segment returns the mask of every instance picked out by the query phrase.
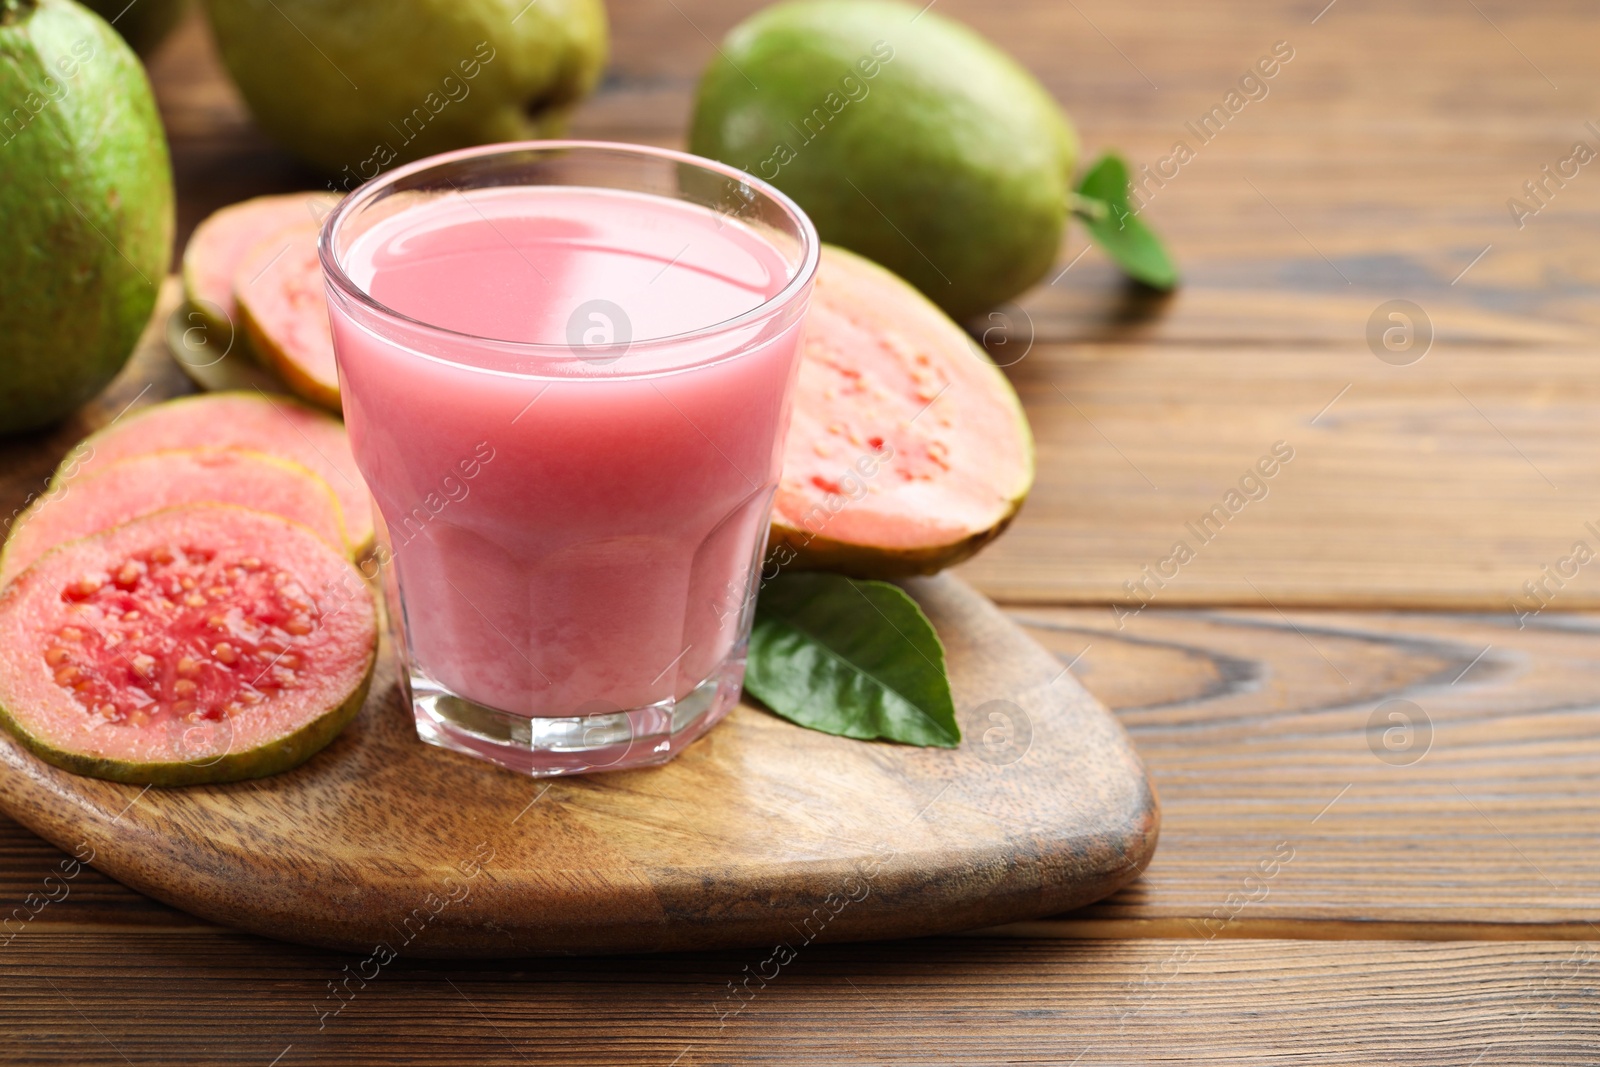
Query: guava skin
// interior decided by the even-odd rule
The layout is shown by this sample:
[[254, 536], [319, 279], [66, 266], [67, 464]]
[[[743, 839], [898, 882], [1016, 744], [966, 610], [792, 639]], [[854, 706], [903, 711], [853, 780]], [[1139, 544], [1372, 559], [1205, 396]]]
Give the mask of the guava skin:
[[212, 28], [226, 65], [260, 126], [283, 146], [329, 175], [338, 191], [348, 191], [389, 166], [458, 147], [550, 135], [562, 128], [567, 111], [594, 88], [606, 57], [608, 36], [602, 0], [349, 0], [205, 0]]
[[[310, 529], [285, 518], [223, 503], [191, 503], [155, 512], [53, 548], [0, 590], [0, 727], [41, 758], [72, 773], [126, 783], [171, 786], [237, 781], [268, 776], [301, 764], [329, 744], [358, 715], [372, 684], [378, 651], [380, 614], [367, 584], [351, 562]], [[229, 561], [210, 573], [218, 578], [239, 561], [254, 571], [278, 567], [277, 576], [312, 588], [310, 604], [322, 603], [315, 625], [299, 631], [315, 659], [293, 663], [303, 673], [265, 701], [238, 727], [188, 746], [186, 728], [232, 722], [234, 712], [252, 713], [234, 703], [223, 716], [184, 720], [161, 717], [176, 706], [146, 699], [154, 719], [125, 721], [110, 736], [80, 722], [108, 725], [54, 680], [47, 650], [58, 641], [71, 643], [91, 680], [97, 673], [96, 661], [125, 664], [158, 680], [180, 653], [206, 661], [219, 654], [203, 650], [216, 638], [210, 626], [197, 632], [192, 608], [225, 613], [244, 627], [224, 636], [238, 647], [225, 664], [237, 664], [236, 680], [264, 677], [252, 647], [265, 631], [283, 641], [278, 660], [300, 639], [250, 626], [251, 613], [260, 613], [264, 583], [194, 588], [201, 603], [182, 606], [140, 582], [155, 566], [149, 550], [168, 546], [167, 563], [190, 566], [200, 548], [198, 578], [219, 555]], [[64, 587], [78, 574], [103, 586], [111, 584], [106, 567], [133, 566], [137, 559], [137, 577], [118, 580], [110, 599], [113, 609], [80, 623]], [[150, 667], [135, 667], [123, 638], [144, 642]], [[148, 610], [121, 616], [114, 605], [129, 595]], [[113, 673], [108, 698], [127, 690], [127, 676]], [[62, 621], [84, 626], [89, 631], [65, 638]], [[99, 645], [87, 638], [118, 626]]]
[[1077, 137], [1058, 105], [1029, 73], [978, 34], [929, 10], [887, 0], [797, 0], [768, 8], [731, 30], [700, 82], [690, 138], [691, 151], [732, 164], [770, 181], [795, 199], [815, 223], [823, 240], [858, 252], [906, 278], [958, 321], [1004, 303], [1043, 277], [1058, 256], [1068, 214], [1068, 197], [1077, 155]]
[[[1035, 443], [1025, 410], [1011, 383], [974, 341], [920, 292], [882, 266], [838, 247], [823, 246], [807, 324], [806, 346], [794, 394], [792, 421], [784, 445], [784, 470], [771, 518], [766, 559], [784, 568], [838, 572], [854, 578], [887, 580], [936, 573], [969, 559], [1008, 529], [1032, 489], [1036, 467]], [[987, 501], [979, 518], [959, 523], [961, 503], [936, 514], [947, 521], [934, 534], [922, 525], [931, 516], [926, 494], [905, 498], [861, 496], [855, 505], [827, 503], [827, 493], [847, 494], [843, 487], [805, 486], [816, 470], [811, 456], [828, 456], [822, 425], [865, 437], [896, 397], [915, 409], [923, 400], [894, 383], [908, 365], [944, 369], [950, 376], [933, 397], [957, 406], [949, 430], [929, 433], [943, 418], [930, 401], [911, 420], [932, 413], [915, 434], [907, 423], [897, 431], [880, 431], [900, 456], [889, 460], [890, 475], [860, 473], [868, 477], [928, 485], [927, 467], [900, 466], [907, 458], [931, 455], [930, 444], [942, 446], [943, 474], [935, 476], [949, 486], [976, 478]], [[873, 529], [808, 522], [807, 505], [873, 518]], [[844, 374], [814, 373], [829, 366], [844, 368]], [[859, 393], [842, 386], [845, 380], [861, 385]]]
[[202, 762], [143, 763], [91, 756], [61, 749], [27, 731], [9, 710], [0, 704], [0, 725], [38, 757], [73, 774], [124, 783], [171, 787], [232, 782], [268, 777], [301, 765], [329, 745], [359, 713], [371, 688], [372, 667], [356, 690], [343, 703], [292, 733], [264, 746]]
[[1011, 511], [995, 525], [955, 543], [910, 549], [888, 548], [846, 543], [774, 521], [769, 529], [767, 560], [792, 560], [791, 569], [828, 571], [859, 579], [885, 580], [934, 575], [971, 558], [1006, 531], [1023, 504], [1024, 497], [1018, 497]]
[[171, 254], [174, 225], [174, 192], [166, 141], [150, 86], [138, 58], [111, 26], [73, 0], [0, 0], [0, 220], [0, 435], [27, 431], [53, 424], [99, 392], [124, 365], [152, 313]]
[[86, 6], [111, 23], [133, 49], [143, 57], [160, 45], [181, 20], [188, 9], [189, 0], [140, 0], [130, 4], [128, 0], [84, 0]]

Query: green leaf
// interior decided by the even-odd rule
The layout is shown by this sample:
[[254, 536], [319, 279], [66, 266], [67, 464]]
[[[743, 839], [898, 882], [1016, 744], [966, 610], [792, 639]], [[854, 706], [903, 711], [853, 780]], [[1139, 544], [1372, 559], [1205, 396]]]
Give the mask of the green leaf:
[[1171, 290], [1179, 279], [1176, 269], [1156, 234], [1134, 214], [1128, 196], [1128, 170], [1125, 162], [1114, 153], [1106, 153], [1082, 176], [1074, 196], [1073, 213], [1083, 220], [1091, 236], [1130, 277], [1158, 289]]
[[859, 581], [828, 573], [781, 574], [759, 594], [744, 686], [778, 715], [802, 726], [837, 735], [861, 739], [884, 739], [922, 746], [955, 747], [961, 739], [946, 673], [943, 646], [917, 604], [897, 586], [881, 581]]

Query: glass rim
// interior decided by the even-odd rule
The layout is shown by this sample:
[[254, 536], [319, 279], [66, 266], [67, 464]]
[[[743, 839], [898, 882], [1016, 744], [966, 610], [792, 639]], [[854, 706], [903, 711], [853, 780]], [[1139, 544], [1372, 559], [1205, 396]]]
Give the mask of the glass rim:
[[440, 338], [525, 352], [550, 360], [583, 359], [568, 343], [515, 341], [459, 331], [411, 317], [377, 300], [349, 277], [332, 246], [335, 233], [356, 210], [374, 201], [383, 190], [408, 177], [466, 160], [531, 151], [552, 152], [577, 150], [656, 159], [690, 166], [744, 184], [772, 201], [795, 222], [802, 254], [793, 275], [779, 291], [750, 310], [724, 320], [679, 333], [630, 341], [629, 350], [676, 346], [716, 336], [770, 316], [790, 305], [814, 278], [820, 261], [820, 238], [811, 219], [792, 198], [769, 183], [738, 168], [684, 151], [624, 142], [561, 139], [490, 143], [432, 155], [374, 177], [344, 196], [323, 222], [317, 240], [319, 262], [330, 285], [384, 319], [398, 322]]

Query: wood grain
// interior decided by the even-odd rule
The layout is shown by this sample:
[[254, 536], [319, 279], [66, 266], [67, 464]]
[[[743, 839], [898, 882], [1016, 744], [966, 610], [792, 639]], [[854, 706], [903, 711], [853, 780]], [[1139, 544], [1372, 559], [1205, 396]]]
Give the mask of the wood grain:
[[[1008, 533], [960, 572], [989, 595], [1008, 602], [1182, 605], [1448, 607], [1514, 614], [1546, 605], [1551, 613], [1600, 607], [1600, 566], [1571, 566], [1569, 577], [1548, 578], [1580, 541], [1600, 554], [1600, 462], [1600, 383], [1585, 352], [1545, 348], [1521, 354], [1509, 375], [1505, 358], [1491, 349], [1463, 351], [1399, 369], [1365, 353], [1244, 347], [1225, 355], [1174, 346], [1038, 345], [1009, 371], [1028, 409], [1039, 447], [1038, 483]], [[115, 417], [131, 402], [146, 405], [193, 388], [167, 357], [159, 328], [175, 306], [168, 299], [129, 370], [94, 404], [45, 437], [0, 441], [0, 507], [9, 516], [44, 485], [54, 464], [83, 434]], [[1257, 478], [1237, 513], [1199, 525], [1248, 474]], [[1255, 467], [1280, 441], [1294, 453], [1272, 478], [1260, 478]], [[1179, 541], [1194, 554], [1189, 563], [1171, 564]], [[1545, 583], [1537, 599], [1524, 586]]]
[[20, 940], [0, 952], [8, 1062], [38, 1064], [195, 1062], [286, 1067], [315, 1062], [651, 1067], [748, 1063], [807, 1065], [1045, 1064], [1108, 1065], [1185, 1064], [1517, 1065], [1593, 1063], [1600, 1050], [1600, 946], [1519, 943], [1470, 945], [1228, 941], [1048, 942], [923, 940], [896, 945], [813, 946], [735, 1001], [733, 990], [761, 966], [762, 953], [500, 963], [398, 959], [362, 981], [352, 958], [222, 933], [131, 932], [116, 940], [57, 932]]
[[[1587, 571], [1523, 632], [1502, 601], [1546, 564], [1594, 495], [1592, 353], [1600, 320], [1600, 180], [1589, 166], [1519, 230], [1505, 204], [1600, 117], [1591, 7], [1575, 1], [1170, 1], [942, 0], [938, 6], [1011, 49], [1071, 110], [1090, 154], [1110, 145], [1152, 165], [1278, 39], [1297, 51], [1279, 78], [1151, 200], [1146, 216], [1172, 242], [1186, 281], [1169, 300], [1126, 287], [1098, 252], [1069, 241], [1056, 276], [980, 327], [1020, 387], [1042, 445], [1041, 485], [1011, 533], [966, 572], [984, 590], [1016, 599], [1047, 643], [1133, 730], [1165, 799], [1165, 842], [1147, 876], [1103, 905], [1007, 931], [1022, 940], [816, 947], [722, 1032], [714, 1010], [753, 959], [741, 954], [494, 965], [400, 961], [320, 1033], [312, 1001], [358, 960], [217, 931], [87, 870], [0, 955], [8, 1057], [23, 1062], [279, 1062], [798, 1063], [1163, 1063], [1595, 1063], [1594, 971], [1579, 946], [1237, 941], [1230, 937], [1582, 937], [1593, 917], [1594, 617], [1555, 614], [1595, 602]], [[718, 38], [760, 0], [611, 0], [615, 62], [574, 123], [578, 135], [679, 145], [697, 76]], [[180, 183], [180, 239], [206, 212], [244, 196], [317, 184], [252, 128], [196, 21], [151, 63]], [[1119, 633], [1107, 607], [1183, 526], [1279, 436], [1302, 449], [1281, 480]], [[1409, 768], [1380, 763], [1365, 743], [1371, 709], [1397, 694], [1422, 706], [1438, 728], [1430, 754]], [[1368, 316], [1393, 297], [1419, 302], [1437, 333], [1427, 357], [1409, 368], [1380, 364], [1364, 340]], [[0, 817], [0, 903], [21, 902], [62, 854]], [[0, 445], [0, 477], [10, 503], [82, 432], [67, 427], [39, 451]], [[1248, 868], [1282, 839], [1298, 847], [1261, 899], [1228, 905]], [[1485, 616], [1295, 611], [1293, 604], [1471, 607]], [[1518, 472], [1513, 441], [1560, 489]], [[1106, 441], [1108, 437], [1163, 488], [1154, 493]], [[108, 420], [133, 394], [118, 390], [92, 417]], [[1213, 599], [1251, 610], [1167, 610]], [[1247, 575], [1286, 612], [1246, 596]], [[1043, 942], [1057, 935], [1133, 941]]]
[[[365, 952], [381, 944], [428, 956], [503, 956], [770, 945], [779, 940], [857, 940], [946, 932], [1050, 914], [1104, 897], [1138, 876], [1155, 849], [1160, 809], [1122, 727], [1043, 650], [981, 596], [951, 577], [906, 582], [942, 637], [964, 736], [961, 748], [948, 750], [864, 743], [808, 731], [746, 706], [663, 768], [537, 782], [419, 742], [387, 651], [363, 714], [329, 748], [299, 769], [257, 782], [155, 791], [80, 778], [44, 763], [0, 735], [0, 807], [24, 825], [134, 888], [205, 918], [276, 937]], [[36, 893], [17, 920], [41, 911]]]
[[[1600, 188], [1586, 169], [1518, 230], [1505, 202], [1566, 152], [1600, 110], [1600, 74], [1591, 62], [1583, 8], [1575, 3], [1461, 5], [1433, 0], [1396, 5], [1342, 1], [1312, 24], [1323, 5], [1293, 0], [1221, 0], [1198, 8], [1161, 0], [1140, 3], [942, 0], [937, 10], [967, 22], [1014, 53], [1070, 111], [1089, 153], [1114, 145], [1135, 164], [1158, 162], [1182, 138], [1197, 156], [1149, 200], [1148, 216], [1174, 246], [1186, 284], [1172, 300], [1153, 302], [1126, 288], [1096, 250], [1021, 301], [1042, 340], [1153, 343], [1361, 343], [1366, 318], [1381, 300], [1399, 296], [1421, 301], [1438, 322], [1441, 343], [1570, 344], [1593, 342], [1600, 322], [1600, 268], [1591, 252]], [[574, 117], [576, 136], [681, 145], [697, 79], [722, 34], [763, 4], [758, 0], [613, 0], [613, 64], [600, 90]], [[319, 179], [278, 152], [256, 131], [196, 20], [150, 63], [178, 169], [181, 238], [209, 210], [255, 193], [315, 186]], [[1248, 67], [1283, 39], [1296, 55], [1212, 142], [1202, 145], [1184, 127], [1221, 101]], [[1081, 232], [1063, 252], [1063, 268], [1082, 250]], [[1457, 281], [1473, 258], [1491, 243], [1494, 249]]]
[[[1119, 631], [1106, 610], [1029, 608], [1013, 613], [1082, 683], [1113, 707], [1145, 758], [1163, 801], [1163, 844], [1141, 879], [1101, 903], [1013, 933], [1070, 937], [1227, 937], [1580, 938], [1600, 938], [1600, 910], [1593, 893], [1600, 871], [1591, 842], [1600, 811], [1591, 783], [1600, 775], [1600, 741], [1594, 728], [1600, 681], [1600, 619], [1563, 617], [1521, 631], [1496, 619], [1425, 614], [1151, 610]], [[185, 919], [87, 871], [66, 900], [40, 913], [39, 924], [186, 923]], [[62, 855], [18, 827], [0, 823], [0, 915], [33, 892]], [[1431, 737], [1395, 735], [1397, 762], [1380, 760], [1387, 723], [1369, 734], [1372, 713], [1389, 700], [1412, 700], [1426, 717]], [[1261, 878], [1259, 866], [1284, 841], [1294, 853], [1271, 878]]]
[[[1577, 540], [1600, 554], [1600, 465], [1600, 384], [1589, 351], [1543, 347], [1509, 358], [1495, 348], [1433, 353], [1413, 367], [1390, 367], [1362, 348], [1297, 349], [1243, 346], [1221, 353], [1187, 346], [1039, 345], [1009, 371], [1027, 405], [1038, 441], [1039, 475], [1034, 492], [1007, 534], [962, 573], [992, 596], [1009, 601], [1283, 606], [1464, 608], [1505, 613], [1540, 605], [1523, 588], [1570, 555]], [[1557, 611], [1600, 606], [1600, 569], [1568, 563], [1541, 598]], [[1276, 446], [1291, 449], [1294, 458], [1266, 479], [1255, 468]], [[1175, 551], [1180, 541], [1193, 557], [1186, 563]], [[1200, 525], [1214, 507], [1221, 519]]]
[[[1066, 246], [1055, 280], [974, 326], [1011, 370], [1040, 440], [1040, 482], [1010, 534], [962, 573], [993, 597], [1043, 603], [1133, 601], [1125, 585], [1169, 556], [1186, 523], [1211, 508], [1274, 441], [1289, 441], [1299, 458], [1267, 500], [1251, 506], [1214, 542], [1160, 592], [1161, 603], [1359, 607], [1400, 606], [1501, 610], [1584, 537], [1600, 485], [1600, 422], [1590, 353], [1600, 335], [1600, 273], [1592, 254], [1600, 185], [1582, 171], [1518, 229], [1505, 202], [1581, 137], [1600, 144], [1582, 123], [1600, 112], [1600, 84], [1575, 35], [1559, 32], [1563, 11], [1419, 4], [1396, 10], [1343, 2], [1313, 25], [1302, 4], [1226, 2], [1195, 11], [1151, 4], [1138, 18], [1109, 5], [951, 3], [942, 8], [1011, 46], [1074, 113], [1088, 147], [1116, 144], [1136, 163], [1157, 163], [1181, 138], [1198, 154], [1149, 198], [1148, 217], [1168, 236], [1185, 271], [1185, 285], [1169, 300], [1125, 287], [1097, 251]], [[758, 4], [708, 0], [670, 5], [640, 2], [612, 4], [618, 63], [602, 90], [575, 118], [577, 135], [679, 145], [698, 74], [713, 41]], [[181, 232], [214, 207], [255, 193], [317, 184], [256, 134], [195, 24], [153, 63], [183, 191]], [[1432, 348], [1415, 366], [1390, 366], [1368, 350], [1367, 321], [1381, 303], [1398, 297], [1418, 302], [1431, 323]], [[1204, 146], [1186, 129], [1281, 39], [1296, 53], [1221, 133]], [[1557, 611], [1600, 607], [1600, 578], [1585, 571], [1559, 591]]]
[[[1508, 936], [1600, 936], [1600, 862], [1585, 842], [1600, 823], [1600, 802], [1589, 785], [1600, 771], [1595, 695], [1600, 692], [1600, 623], [1593, 616], [1544, 618], [1522, 630], [1500, 616], [1152, 610], [1118, 630], [1108, 611], [1025, 609], [1017, 613], [1064, 660], [1078, 659], [1073, 673], [1116, 708], [1148, 762], [1164, 803], [1164, 845], [1140, 882], [1078, 917], [1109, 936], [1149, 923], [1167, 932], [1191, 930], [1196, 920], [1220, 932], [1278, 936], [1311, 922], [1347, 922], [1342, 936], [1360, 936], [1360, 923], [1410, 923], [1406, 936]], [[1285, 842], [1294, 855], [1274, 878], [1247, 880], [1256, 864]], [[1391, 733], [1390, 711], [1409, 715], [1415, 728]]]

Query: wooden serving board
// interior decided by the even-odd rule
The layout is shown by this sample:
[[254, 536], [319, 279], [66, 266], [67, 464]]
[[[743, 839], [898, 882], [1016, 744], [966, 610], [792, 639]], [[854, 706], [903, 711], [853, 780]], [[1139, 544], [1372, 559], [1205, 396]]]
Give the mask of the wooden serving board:
[[271, 779], [220, 786], [144, 790], [60, 772], [0, 734], [0, 808], [37, 833], [139, 891], [205, 918], [267, 936], [387, 956], [501, 956], [771, 946], [920, 935], [1045, 916], [1100, 899], [1135, 878], [1152, 858], [1160, 810], [1140, 759], [1117, 721], [1080, 687], [1063, 665], [958, 578], [906, 582], [943, 637], [966, 741], [955, 751], [859, 742], [811, 732], [745, 705], [666, 767], [567, 779], [532, 780], [419, 742], [399, 690], [392, 650], [385, 648], [373, 694], [352, 727], [303, 767]]

